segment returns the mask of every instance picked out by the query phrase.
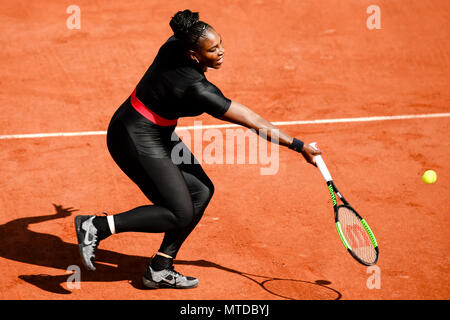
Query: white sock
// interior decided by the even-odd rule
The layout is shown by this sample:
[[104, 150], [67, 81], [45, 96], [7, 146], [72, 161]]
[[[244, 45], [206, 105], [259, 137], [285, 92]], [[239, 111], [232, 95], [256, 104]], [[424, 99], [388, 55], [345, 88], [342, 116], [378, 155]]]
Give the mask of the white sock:
[[160, 252], [157, 252], [156, 255], [158, 255], [171, 259], [173, 259], [173, 257], [164, 253]]
[[111, 216], [107, 216], [107, 220], [108, 224], [111, 234], [115, 234], [116, 233], [114, 220], [114, 216], [110, 215]]

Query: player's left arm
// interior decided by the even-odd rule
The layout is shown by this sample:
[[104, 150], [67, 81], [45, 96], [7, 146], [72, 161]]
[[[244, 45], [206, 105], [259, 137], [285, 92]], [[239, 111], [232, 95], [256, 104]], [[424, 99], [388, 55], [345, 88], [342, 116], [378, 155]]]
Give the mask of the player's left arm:
[[[294, 138], [289, 135], [267, 120], [249, 108], [233, 100], [228, 110], [221, 116], [218, 119], [247, 127], [247, 128], [256, 130], [260, 135], [261, 131], [265, 132], [267, 137], [264, 137], [272, 142], [278, 140], [278, 144], [288, 147], [292, 146]], [[302, 149], [296, 151], [301, 152], [306, 161], [314, 165], [315, 165], [314, 156], [321, 154], [320, 150], [316, 149], [305, 143]]]

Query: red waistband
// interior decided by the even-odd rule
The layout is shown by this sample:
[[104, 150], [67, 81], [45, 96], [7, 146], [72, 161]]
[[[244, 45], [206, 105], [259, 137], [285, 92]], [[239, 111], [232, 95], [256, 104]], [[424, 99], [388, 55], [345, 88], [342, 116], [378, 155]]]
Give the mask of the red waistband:
[[162, 126], [169, 126], [176, 125], [178, 119], [174, 119], [172, 120], [163, 118], [158, 115], [144, 105], [136, 96], [136, 88], [135, 88], [131, 95], [131, 104], [134, 108], [137, 111], [143, 116], [153, 123]]

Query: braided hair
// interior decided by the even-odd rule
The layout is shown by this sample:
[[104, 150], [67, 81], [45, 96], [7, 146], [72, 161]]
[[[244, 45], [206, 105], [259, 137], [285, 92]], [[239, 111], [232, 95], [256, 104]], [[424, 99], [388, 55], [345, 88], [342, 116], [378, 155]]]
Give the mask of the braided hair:
[[175, 37], [183, 42], [186, 47], [190, 49], [196, 48], [199, 40], [204, 36], [207, 29], [212, 27], [210, 25], [204, 22], [199, 20], [199, 13], [191, 11], [187, 9], [183, 11], [178, 11], [171, 20], [169, 24], [174, 33]]

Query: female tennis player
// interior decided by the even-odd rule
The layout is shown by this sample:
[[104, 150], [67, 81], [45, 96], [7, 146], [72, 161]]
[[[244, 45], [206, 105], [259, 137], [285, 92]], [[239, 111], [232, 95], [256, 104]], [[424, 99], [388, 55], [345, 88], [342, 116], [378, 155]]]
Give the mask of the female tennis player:
[[[82, 261], [88, 269], [95, 270], [94, 259], [99, 242], [113, 234], [125, 232], [165, 233], [161, 246], [149, 262], [143, 277], [144, 285], [151, 288], [192, 288], [198, 285], [198, 279], [182, 275], [174, 270], [173, 261], [185, 240], [199, 222], [214, 192], [214, 185], [190, 151], [174, 133], [178, 118], [195, 116], [206, 113], [218, 119], [241, 125], [260, 133], [264, 130], [268, 140], [272, 141], [272, 130], [278, 130], [277, 143], [302, 154], [306, 161], [314, 165], [313, 157], [321, 152], [295, 138], [291, 137], [248, 108], [225, 97], [219, 89], [205, 78], [207, 68], [220, 69], [224, 60], [224, 49], [221, 36], [214, 28], [199, 19], [199, 13], [185, 10], [177, 12], [169, 23], [174, 33], [160, 49], [155, 59], [130, 96], [117, 110], [110, 121], [107, 133], [107, 145], [111, 156], [124, 173], [137, 185], [153, 204], [140, 206], [125, 212], [106, 216], [85, 215], [75, 217], [76, 230]], [[182, 149], [192, 161], [188, 163], [174, 164], [171, 158], [171, 152], [176, 145], [178, 150]]]

